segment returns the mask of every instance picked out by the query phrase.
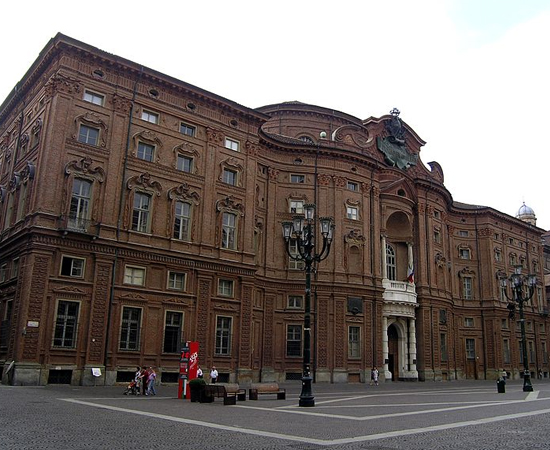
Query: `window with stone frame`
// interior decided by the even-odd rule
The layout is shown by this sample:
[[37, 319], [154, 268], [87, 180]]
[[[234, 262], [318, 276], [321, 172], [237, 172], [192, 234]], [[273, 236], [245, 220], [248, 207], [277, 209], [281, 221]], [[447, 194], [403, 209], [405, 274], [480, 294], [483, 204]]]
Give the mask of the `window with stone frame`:
[[57, 306], [56, 318], [53, 341], [53, 346], [63, 348], [75, 348], [77, 341], [77, 332], [80, 302], [60, 300]]
[[142, 109], [141, 119], [150, 123], [157, 124], [159, 124], [159, 114], [151, 111], [149, 110], [144, 109], [143, 111]]
[[231, 354], [231, 346], [232, 324], [232, 317], [222, 316], [217, 316], [216, 321], [215, 348], [215, 355], [222, 355], [226, 356]]
[[166, 311], [165, 316], [164, 336], [163, 343], [163, 353], [170, 353], [179, 354], [181, 344], [183, 337], [183, 313], [175, 311]]
[[122, 314], [120, 334], [119, 345], [119, 350], [136, 351], [140, 349], [140, 343], [141, 321], [142, 309], [140, 308], [124, 306], [122, 309]]
[[222, 240], [221, 244], [222, 248], [227, 249], [235, 250], [237, 247], [237, 214], [229, 212], [224, 212], [222, 216]]
[[87, 125], [81, 124], [79, 128], [78, 141], [85, 144], [93, 146], [98, 146], [99, 140], [99, 136], [100, 132], [99, 128], [92, 127]]
[[181, 272], [179, 272], [169, 271], [168, 276], [168, 289], [183, 291], [185, 289], [186, 281], [186, 274]]
[[148, 193], [136, 191], [134, 195], [131, 230], [146, 233], [150, 232], [151, 206], [152, 196]]
[[287, 308], [292, 309], [302, 309], [303, 307], [303, 296], [301, 295], [289, 295], [287, 301]]
[[179, 200], [175, 202], [174, 223], [173, 238], [180, 240], [190, 240], [190, 235], [191, 213], [192, 206], [189, 202], [179, 201]]
[[359, 358], [361, 355], [361, 335], [360, 330], [361, 330], [359, 326], [348, 326], [348, 358]]
[[302, 356], [302, 325], [288, 324], [287, 326], [286, 341], [286, 356], [291, 357], [298, 357]]

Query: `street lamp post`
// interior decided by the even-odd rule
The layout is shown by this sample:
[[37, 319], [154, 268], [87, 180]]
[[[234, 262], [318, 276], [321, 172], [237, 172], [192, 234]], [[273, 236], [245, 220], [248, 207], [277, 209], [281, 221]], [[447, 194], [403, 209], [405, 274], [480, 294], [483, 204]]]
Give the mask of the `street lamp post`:
[[[321, 253], [315, 253], [315, 233], [314, 229], [315, 217], [315, 204], [304, 205], [305, 216], [295, 216], [292, 222], [283, 222], [282, 225], [286, 251], [291, 259], [298, 261], [304, 261], [305, 267], [305, 292], [304, 325], [303, 358], [302, 389], [299, 400], [299, 406], [306, 407], [311, 407], [315, 405], [312, 390], [312, 380], [310, 364], [311, 346], [311, 275], [313, 263], [322, 261], [328, 257], [333, 237], [334, 226], [331, 218], [319, 218], [320, 226], [320, 231], [323, 241]], [[297, 253], [292, 253], [290, 247], [295, 238]]]
[[[521, 336], [522, 342], [522, 352], [524, 368], [523, 379], [523, 392], [529, 392], [533, 391], [529, 367], [525, 326], [524, 311], [524, 303], [530, 300], [533, 296], [537, 280], [535, 275], [532, 274], [525, 276], [521, 274], [522, 265], [516, 265], [514, 273], [508, 278], [505, 275], [500, 277], [500, 283], [506, 297], [509, 301], [508, 309], [510, 309], [510, 317], [514, 318], [515, 306], [516, 302], [519, 310]], [[508, 285], [510, 285], [512, 295], [508, 296]], [[526, 296], [524, 288], [525, 284], [528, 288], [528, 293]]]

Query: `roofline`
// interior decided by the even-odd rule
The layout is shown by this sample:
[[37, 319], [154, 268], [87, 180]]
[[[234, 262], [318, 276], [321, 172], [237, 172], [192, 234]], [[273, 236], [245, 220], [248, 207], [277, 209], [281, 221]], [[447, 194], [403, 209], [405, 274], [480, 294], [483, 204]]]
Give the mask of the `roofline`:
[[190, 91], [196, 95], [201, 96], [214, 101], [227, 108], [233, 109], [250, 118], [264, 122], [270, 117], [253, 108], [247, 107], [236, 102], [196, 86], [119, 56], [110, 53], [60, 33], [52, 37], [19, 82], [15, 86], [0, 106], [0, 117], [18, 95], [24, 95], [28, 83], [41, 64], [47, 60], [48, 56], [64, 46], [70, 47], [80, 51], [94, 54], [115, 65], [119, 65], [137, 73], [141, 72], [145, 75], [163, 82], [168, 82], [174, 85]]

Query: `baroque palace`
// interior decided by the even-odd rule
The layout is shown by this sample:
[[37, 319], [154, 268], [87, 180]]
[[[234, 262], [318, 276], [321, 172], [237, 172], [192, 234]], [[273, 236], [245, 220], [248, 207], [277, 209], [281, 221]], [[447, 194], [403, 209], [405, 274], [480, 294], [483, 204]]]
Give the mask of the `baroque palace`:
[[[532, 299], [525, 303], [525, 328], [529, 370], [548, 377], [549, 318], [543, 283], [543, 247], [533, 211], [525, 206], [515, 218], [489, 207], [458, 203], [444, 186], [444, 172], [438, 162], [421, 163], [420, 152], [424, 142], [395, 109], [383, 117], [362, 120], [331, 109], [293, 101], [252, 109], [58, 33], [49, 43], [0, 108], [0, 362], [3, 383], [21, 385], [114, 383], [129, 380], [138, 365], [156, 366], [164, 383], [178, 381], [182, 341], [198, 341], [200, 365], [218, 367], [221, 381], [242, 382], [299, 380], [302, 374], [304, 333], [304, 262], [290, 258], [286, 250], [281, 225], [302, 213], [308, 204], [316, 204], [315, 220], [330, 216], [335, 224], [329, 258], [314, 264], [311, 279], [311, 368], [315, 382], [365, 382], [373, 366], [379, 367], [381, 380], [419, 380], [496, 379], [504, 369], [512, 379], [523, 377], [522, 337], [499, 278], [520, 265], [538, 278]], [[290, 254], [299, 252], [294, 234], [289, 241]]]

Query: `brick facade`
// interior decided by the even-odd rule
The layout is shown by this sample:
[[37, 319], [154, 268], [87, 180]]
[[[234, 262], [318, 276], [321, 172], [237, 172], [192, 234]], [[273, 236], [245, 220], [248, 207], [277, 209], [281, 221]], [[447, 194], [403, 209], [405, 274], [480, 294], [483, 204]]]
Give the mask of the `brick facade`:
[[[501, 298], [497, 272], [511, 273], [514, 261], [535, 272], [541, 281], [526, 309], [530, 370], [549, 372], [547, 349], [549, 327], [543, 280], [543, 253], [540, 229], [491, 208], [455, 203], [444, 185], [443, 171], [437, 163], [423, 164], [419, 156], [424, 142], [396, 113], [364, 120], [331, 109], [293, 102], [252, 109], [62, 35], [55, 36], [0, 110], [0, 266], [0, 360], [4, 383], [41, 384], [58, 382], [65, 375], [72, 384], [92, 384], [91, 368], [101, 368], [103, 383], [122, 381], [140, 365], [155, 365], [165, 381], [177, 381], [181, 340], [199, 341], [202, 368], [215, 364], [224, 379], [241, 382], [292, 379], [301, 376], [302, 353], [291, 346], [303, 331], [304, 271], [287, 257], [280, 226], [305, 204], [316, 203], [318, 217], [332, 217], [336, 227], [330, 256], [314, 267], [312, 305], [312, 363], [317, 382], [368, 381], [371, 367], [378, 366], [382, 378], [425, 380], [493, 378], [504, 368], [513, 377], [520, 377], [519, 325], [508, 319], [507, 302]], [[358, 350], [352, 350], [351, 334], [360, 336]], [[414, 283], [408, 282], [410, 261], [414, 269]]]

